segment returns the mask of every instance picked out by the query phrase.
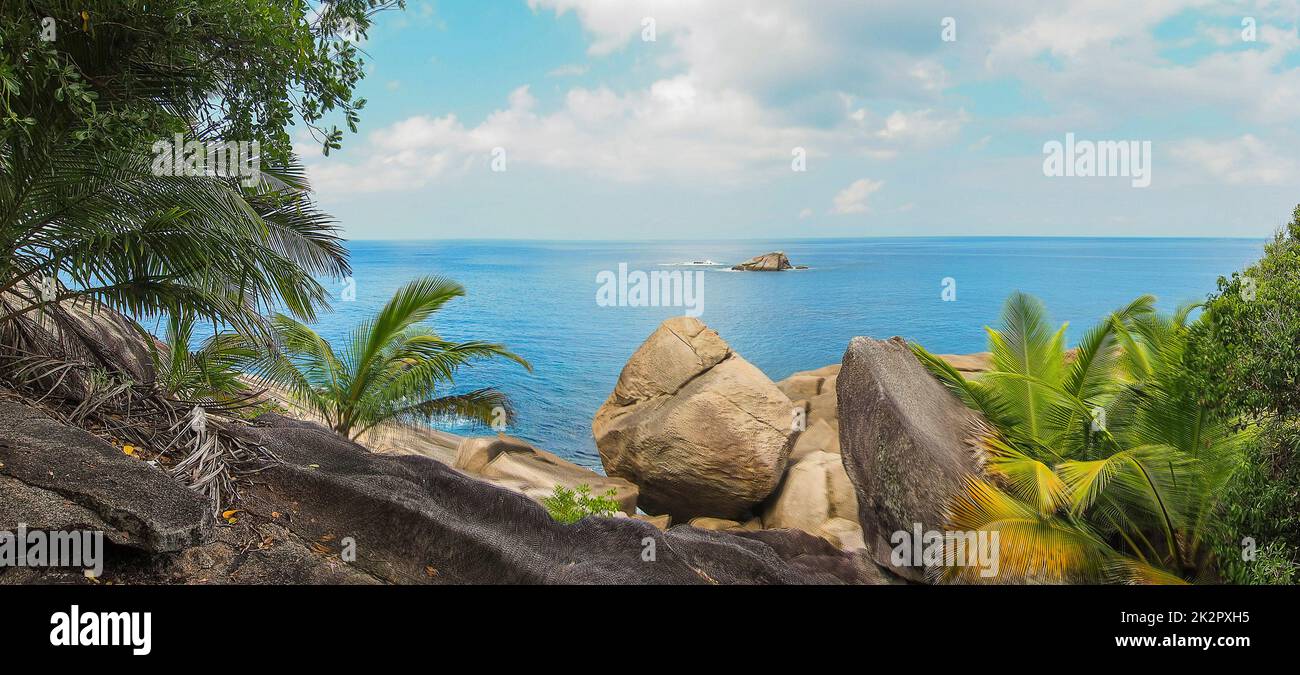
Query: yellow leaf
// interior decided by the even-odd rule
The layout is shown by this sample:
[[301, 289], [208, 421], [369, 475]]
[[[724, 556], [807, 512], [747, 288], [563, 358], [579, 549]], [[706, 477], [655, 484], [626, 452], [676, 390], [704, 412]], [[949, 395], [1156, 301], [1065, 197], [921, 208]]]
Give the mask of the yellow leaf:
[[239, 512], [239, 509], [230, 509], [222, 513], [222, 517], [228, 519], [232, 517], [235, 514]]
[[79, 14], [83, 20], [83, 32], [89, 32], [89, 13], [84, 10]]

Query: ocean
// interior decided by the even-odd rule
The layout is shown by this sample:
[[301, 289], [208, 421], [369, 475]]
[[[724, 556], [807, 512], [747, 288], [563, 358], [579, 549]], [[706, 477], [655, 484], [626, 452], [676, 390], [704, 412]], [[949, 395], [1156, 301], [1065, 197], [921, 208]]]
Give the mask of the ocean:
[[[1068, 322], [1071, 341], [1095, 321], [1142, 293], [1154, 293], [1166, 312], [1184, 301], [1204, 299], [1219, 278], [1243, 267], [1262, 255], [1263, 240], [1236, 239], [1102, 238], [882, 238], [728, 242], [434, 241], [350, 241], [356, 299], [343, 301], [344, 284], [330, 282], [336, 300], [315, 326], [331, 342], [344, 340], [354, 324], [377, 310], [400, 285], [421, 274], [444, 275], [464, 285], [468, 296], [448, 304], [430, 323], [446, 339], [499, 341], [533, 363], [532, 374], [510, 362], [487, 362], [462, 370], [457, 379], [457, 390], [493, 385], [509, 394], [519, 415], [507, 432], [586, 467], [601, 467], [589, 424], [631, 354], [664, 319], [692, 312], [773, 380], [839, 361], [851, 336], [902, 336], [940, 354], [985, 351], [985, 326], [997, 323], [1003, 301], [1015, 289], [1041, 297], [1055, 323]], [[700, 272], [699, 304], [691, 307], [631, 306], [597, 302], [600, 273], [618, 275], [621, 263], [631, 272]], [[730, 265], [776, 249], [810, 269], [777, 273], [733, 272], [724, 267], [687, 267], [677, 263], [706, 259]], [[493, 433], [487, 429], [452, 423], [439, 428], [462, 434]]]

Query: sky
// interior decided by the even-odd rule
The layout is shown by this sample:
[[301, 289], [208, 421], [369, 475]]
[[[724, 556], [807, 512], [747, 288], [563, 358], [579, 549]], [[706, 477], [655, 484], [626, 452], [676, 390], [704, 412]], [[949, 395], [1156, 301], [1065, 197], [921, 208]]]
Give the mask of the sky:
[[[910, 0], [408, 0], [407, 11], [382, 13], [360, 46], [368, 56], [361, 127], [326, 158], [302, 129], [295, 139], [321, 203], [352, 239], [779, 239], [892, 236], [1160, 236], [1266, 237], [1287, 220], [1300, 197], [1300, 2], [1109, 1], [933, 2]], [[1069, 134], [1076, 144], [1123, 142], [1135, 161], [1103, 175], [1049, 175], [1044, 162], [1054, 141], [1064, 148]], [[1132, 177], [1145, 161], [1149, 186]]]

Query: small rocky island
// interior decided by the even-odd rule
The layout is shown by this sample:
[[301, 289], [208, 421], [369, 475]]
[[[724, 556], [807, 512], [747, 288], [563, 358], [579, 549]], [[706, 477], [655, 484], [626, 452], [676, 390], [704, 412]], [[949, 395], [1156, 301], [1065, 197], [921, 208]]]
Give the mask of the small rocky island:
[[793, 266], [783, 251], [776, 251], [756, 256], [734, 266], [730, 269], [737, 271], [782, 271], [790, 269], [807, 269], [806, 266]]

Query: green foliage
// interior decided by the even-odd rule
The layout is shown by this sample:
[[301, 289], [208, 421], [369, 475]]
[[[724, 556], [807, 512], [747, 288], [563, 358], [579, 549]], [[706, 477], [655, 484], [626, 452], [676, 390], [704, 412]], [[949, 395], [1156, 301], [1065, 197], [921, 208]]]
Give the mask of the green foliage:
[[1273, 540], [1270, 544], [1256, 552], [1256, 557], [1247, 564], [1243, 562], [1228, 578], [1236, 583], [1254, 585], [1289, 585], [1300, 584], [1300, 565], [1294, 561], [1294, 547], [1280, 540]]
[[[270, 348], [245, 364], [248, 371], [283, 389], [288, 395], [322, 417], [338, 433], [354, 439], [376, 427], [414, 424], [444, 417], [468, 418], [487, 424], [493, 421], [496, 408], [509, 414], [509, 403], [503, 393], [489, 387], [458, 394], [441, 394], [442, 388], [454, 385], [454, 375], [461, 366], [474, 361], [503, 357], [532, 370], [528, 362], [497, 344], [478, 341], [448, 342], [422, 324], [453, 298], [465, 295], [462, 287], [452, 281], [432, 276], [417, 279], [400, 288], [376, 316], [357, 325], [341, 352], [306, 325], [282, 314], [273, 319], [274, 340]], [[255, 350], [261, 346], [251, 341], [247, 347]]]
[[193, 313], [180, 312], [170, 315], [164, 337], [165, 350], [155, 350], [154, 357], [158, 384], [166, 395], [194, 402], [224, 402], [237, 397], [248, 388], [240, 379], [239, 364], [253, 357], [255, 353], [246, 346], [245, 341], [230, 333], [215, 333], [207, 338], [197, 351], [191, 351], [190, 346], [194, 337], [196, 322]]
[[326, 116], [337, 115], [352, 132], [364, 102], [352, 95], [367, 66], [352, 37], [364, 39], [375, 12], [404, 5], [403, 0], [332, 0], [320, 12], [306, 0], [26, 0], [4, 3], [0, 12], [0, 144], [36, 139], [29, 135], [50, 125], [68, 129], [76, 140], [120, 148], [144, 135], [154, 138], [180, 130], [202, 137], [260, 141], [269, 163], [285, 163], [292, 153], [288, 128], [298, 120], [304, 122], [326, 149], [338, 147], [343, 132], [335, 126], [323, 127]]
[[[1235, 419], [1239, 425], [1256, 425], [1261, 431], [1226, 488], [1225, 505], [1214, 545], [1224, 563], [1220, 570], [1225, 580], [1236, 583], [1292, 583], [1300, 579], [1300, 428], [1300, 206], [1295, 207], [1291, 222], [1281, 228], [1259, 262], [1227, 278], [1220, 278], [1217, 291], [1207, 302], [1207, 320], [1196, 328], [1189, 345], [1190, 379], [1198, 390], [1201, 405]], [[1259, 547], [1254, 561], [1241, 559], [1242, 539], [1252, 538]]]
[[[322, 14], [304, 0], [77, 0], [33, 0], [0, 5], [0, 294], [0, 323], [55, 302], [88, 298], [137, 317], [188, 311], [246, 332], [266, 331], [261, 313], [277, 307], [309, 321], [328, 298], [317, 278], [347, 275], [346, 254], [331, 220], [314, 207], [302, 168], [292, 156], [288, 127], [300, 118], [327, 147], [337, 147], [341, 131], [321, 127], [326, 115], [339, 114], [353, 127], [362, 104], [351, 96], [364, 68], [356, 48], [338, 37], [344, 28], [364, 35], [373, 12], [401, 4], [395, 0], [337, 0]], [[160, 176], [152, 169], [153, 144], [175, 132], [194, 142], [253, 141], [260, 143], [261, 180], [250, 186], [229, 175]], [[51, 299], [37, 297], [35, 286], [54, 278], [67, 284]]]
[[[1001, 531], [1003, 576], [1012, 579], [1100, 580], [1133, 583], [1176, 583], [1204, 578], [1212, 566], [1205, 538], [1223, 486], [1247, 437], [1198, 407], [1183, 371], [1190, 305], [1169, 316], [1156, 315], [1150, 295], [1139, 298], [1085, 333], [1070, 359], [1065, 356], [1064, 326], [1052, 331], [1040, 301], [1017, 292], [1007, 301], [1000, 329], [988, 329], [993, 368], [978, 380], [970, 380], [917, 345], [915, 354], [957, 397], [984, 414], [994, 428], [973, 430], [988, 458], [989, 480], [971, 480], [950, 506], [952, 529]], [[961, 568], [947, 568], [950, 575], [961, 575]]]
[[[325, 5], [304, 0], [8, 0], [0, 4], [0, 354], [6, 357], [4, 376], [32, 388], [86, 367], [82, 353], [102, 366], [114, 360], [77, 331], [74, 313], [106, 306], [136, 318], [167, 315], [173, 323], [172, 347], [160, 356], [166, 394], [203, 399], [222, 399], [234, 384], [230, 338], [219, 337], [190, 354], [186, 337], [198, 319], [227, 325], [252, 338], [270, 338], [264, 313], [278, 308], [309, 321], [328, 301], [319, 279], [347, 275], [346, 251], [331, 220], [315, 208], [302, 166], [293, 157], [288, 127], [302, 121], [327, 151], [339, 147], [343, 132], [328, 123], [334, 118], [354, 132], [364, 102], [352, 96], [365, 68], [357, 48], [339, 37], [344, 32], [363, 37], [375, 12], [402, 4], [401, 0], [335, 0]], [[185, 405], [126, 381], [116, 372], [106, 374], [117, 385], [95, 383], [95, 397], [71, 411], [76, 420], [189, 455], [173, 468], [194, 488], [219, 498], [233, 491], [233, 474], [272, 459], [269, 454], [213, 426], [202, 434], [174, 421]], [[241, 181], [233, 172], [167, 171], [153, 165], [157, 142], [178, 135], [193, 144], [256, 143], [259, 181]], [[162, 419], [171, 426], [146, 428]], [[46, 323], [58, 328], [50, 340]]]
[[[1220, 560], [1220, 574], [1226, 581], [1242, 584], [1300, 583], [1300, 420], [1272, 420], [1265, 423], [1262, 431], [1248, 447], [1240, 468], [1226, 487], [1221, 523], [1215, 542], [1215, 551]], [[1242, 559], [1243, 541], [1248, 537], [1258, 546], [1254, 560]]]
[[557, 484], [552, 495], [543, 499], [543, 504], [553, 519], [563, 524], [573, 524], [588, 516], [610, 517], [621, 509], [615, 498], [617, 493], [615, 489], [611, 489], [602, 495], [592, 495], [589, 485], [583, 484], [574, 489], [569, 489]]
[[1205, 308], [1210, 320], [1197, 331], [1189, 350], [1204, 403], [1231, 414], [1255, 418], [1270, 416], [1300, 417], [1300, 249], [1300, 206], [1296, 206], [1292, 219], [1266, 247], [1264, 258], [1243, 271], [1219, 280], [1217, 293], [1211, 297]]

